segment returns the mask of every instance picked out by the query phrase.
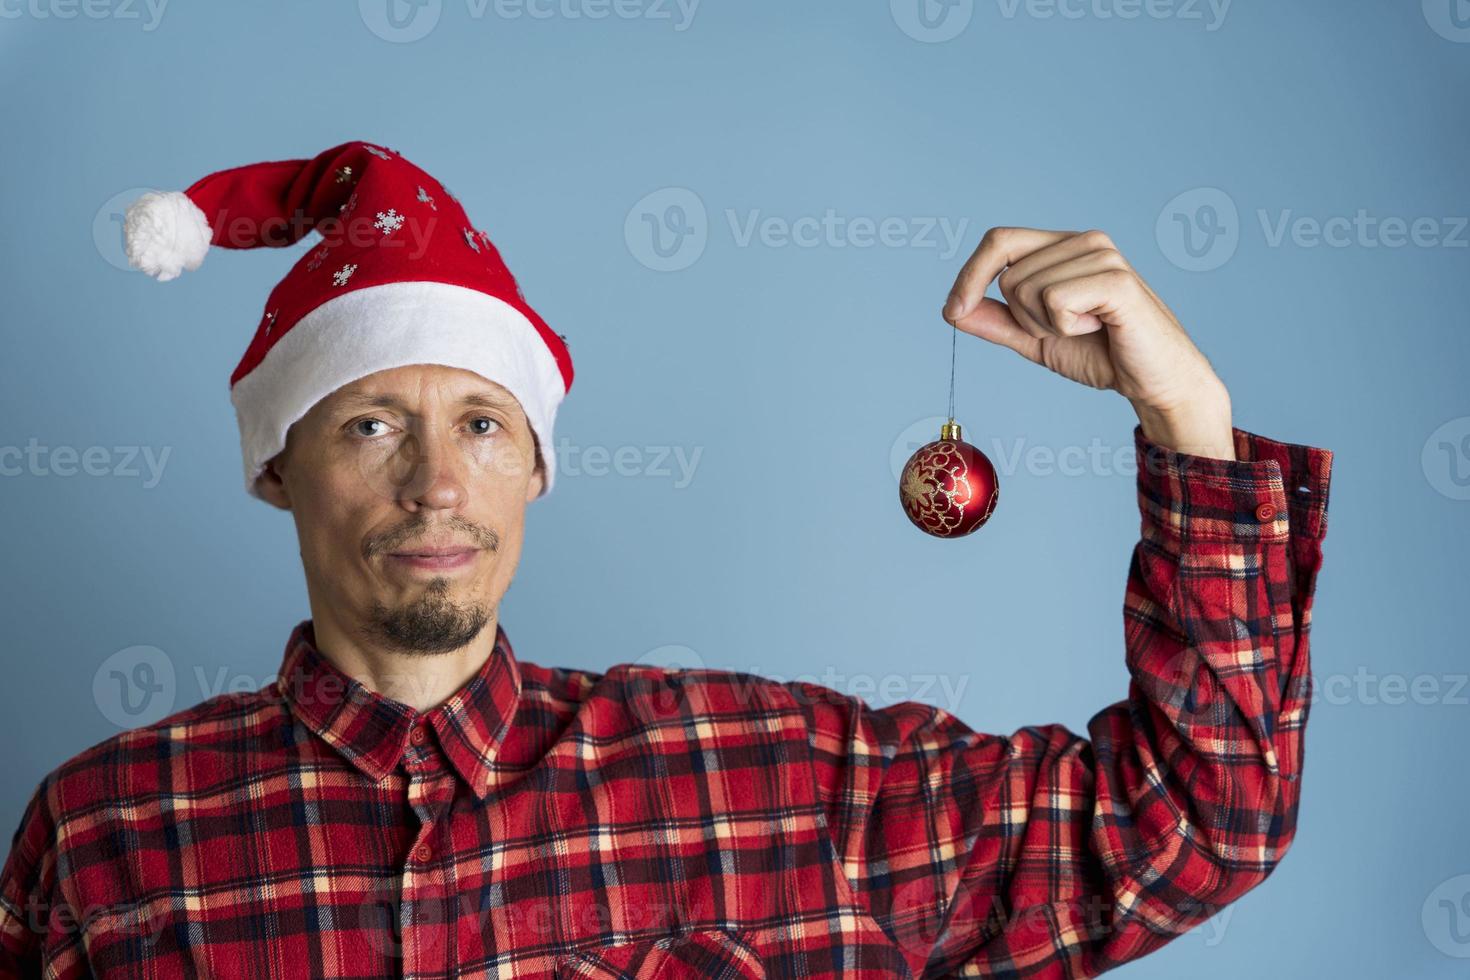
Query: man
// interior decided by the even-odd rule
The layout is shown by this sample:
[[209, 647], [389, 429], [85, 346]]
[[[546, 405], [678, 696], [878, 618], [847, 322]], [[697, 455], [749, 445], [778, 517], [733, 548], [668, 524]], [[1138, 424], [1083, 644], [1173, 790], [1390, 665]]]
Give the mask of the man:
[[[522, 550], [524, 507], [553, 486], [552, 419], [573, 377], [567, 345], [527, 305], [492, 244], [442, 185], [388, 148], [353, 141], [313, 158], [222, 170], [181, 193], [147, 195], [128, 214], [129, 258], [160, 280], [197, 266], [209, 246], [289, 245], [314, 229], [324, 235], [272, 292], [256, 335], [232, 379], [249, 491], [294, 516], [313, 614], [290, 633], [278, 680], [255, 693], [223, 695], [88, 749], [43, 778], [27, 806], [0, 881], [0, 961], [6, 975], [65, 977], [755, 977], [1090, 976], [1151, 952], [1263, 881], [1294, 838], [1309, 698], [1309, 629], [1333, 455], [1234, 429], [1228, 392], [1170, 312], [1101, 234], [992, 229], [961, 272], [943, 314], [958, 327], [1085, 384], [1119, 391], [1135, 407], [1142, 531], [1125, 584], [1126, 697], [1092, 717], [1087, 740], [1056, 724], [982, 735], [943, 710], [910, 701], [880, 709], [819, 686], [730, 672], [619, 665], [601, 673], [538, 666], [515, 655], [497, 612]], [[1004, 303], [982, 296], [997, 275]]]

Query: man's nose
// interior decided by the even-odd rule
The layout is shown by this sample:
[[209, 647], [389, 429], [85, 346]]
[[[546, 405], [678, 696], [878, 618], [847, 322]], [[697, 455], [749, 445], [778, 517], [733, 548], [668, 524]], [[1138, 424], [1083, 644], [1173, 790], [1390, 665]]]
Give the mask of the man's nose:
[[464, 462], [459, 456], [450, 434], [441, 432], [432, 427], [419, 425], [409, 432], [399, 451], [395, 467], [398, 477], [398, 498], [400, 502], [437, 509], [453, 509], [462, 505], [465, 499]]

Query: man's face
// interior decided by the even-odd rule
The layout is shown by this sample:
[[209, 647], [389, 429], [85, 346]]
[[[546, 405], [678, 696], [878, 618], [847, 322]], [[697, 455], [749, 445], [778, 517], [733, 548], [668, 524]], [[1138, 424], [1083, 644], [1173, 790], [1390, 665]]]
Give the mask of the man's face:
[[430, 654], [463, 648], [485, 627], [511, 582], [522, 546], [525, 505], [539, 494], [543, 478], [536, 460], [534, 439], [520, 404], [504, 388], [470, 371], [438, 365], [413, 365], [377, 372], [336, 390], [290, 427], [285, 448], [267, 467], [260, 484], [265, 499], [294, 513], [313, 613], [324, 608], [340, 629], [405, 653]]

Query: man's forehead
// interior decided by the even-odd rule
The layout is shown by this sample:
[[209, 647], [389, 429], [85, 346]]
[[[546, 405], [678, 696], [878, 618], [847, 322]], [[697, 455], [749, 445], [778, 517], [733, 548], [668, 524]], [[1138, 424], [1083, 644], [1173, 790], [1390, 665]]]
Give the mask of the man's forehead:
[[437, 370], [394, 369], [360, 379], [338, 389], [326, 401], [334, 408], [352, 408], [377, 407], [411, 410], [416, 403], [426, 380], [436, 387], [447, 382], [449, 399], [458, 404], [475, 407], [517, 409], [519, 401], [504, 387], [475, 373], [461, 369], [444, 368]]

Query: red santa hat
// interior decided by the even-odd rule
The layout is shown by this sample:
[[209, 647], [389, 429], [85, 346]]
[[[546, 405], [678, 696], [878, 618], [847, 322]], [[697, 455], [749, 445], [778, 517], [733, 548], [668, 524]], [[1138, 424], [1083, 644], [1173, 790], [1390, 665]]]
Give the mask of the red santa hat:
[[534, 435], [544, 472], [543, 495], [552, 488], [555, 470], [552, 430], [556, 412], [574, 377], [567, 343], [530, 307], [488, 235], [474, 227], [458, 200], [440, 183], [393, 150], [354, 140], [307, 159], [255, 163], [209, 174], [184, 191], [147, 192], [128, 208], [123, 225], [128, 263], [163, 282], [199, 267], [211, 245], [229, 248], [285, 247], [316, 230], [322, 237], [272, 289], [253, 339], [229, 380], [239, 427], [247, 492], [260, 497], [257, 481], [267, 461], [284, 448], [287, 429], [318, 401], [351, 381], [381, 370], [422, 362], [466, 368], [506, 388], [520, 403]]

